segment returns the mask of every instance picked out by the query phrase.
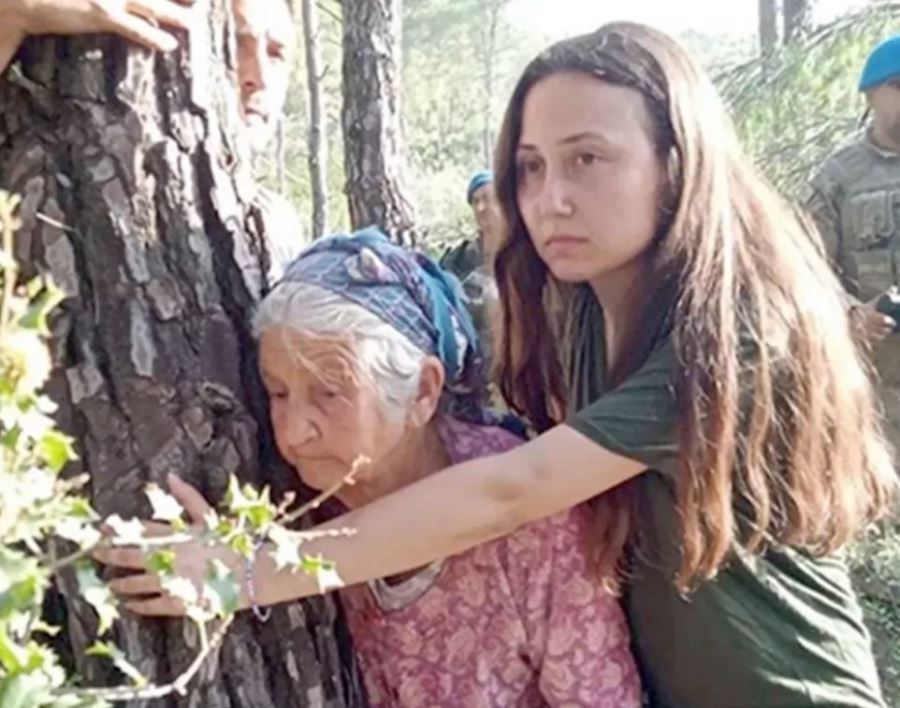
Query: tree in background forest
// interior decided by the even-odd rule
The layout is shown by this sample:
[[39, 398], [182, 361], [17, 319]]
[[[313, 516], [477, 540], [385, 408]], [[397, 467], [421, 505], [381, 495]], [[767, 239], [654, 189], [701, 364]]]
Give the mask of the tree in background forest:
[[[308, 152], [308, 161], [311, 189], [311, 235], [313, 239], [319, 238], [327, 232], [328, 218], [328, 191], [327, 184], [328, 150], [324, 103], [325, 95], [322, 84], [324, 76], [321, 48], [321, 35], [317, 2], [313, 0], [302, 0], [303, 36], [305, 52], [307, 86], [309, 99]], [[284, 186], [280, 184], [280, 190], [284, 192]]]
[[[258, 379], [248, 318], [252, 307], [266, 287], [265, 218], [250, 206], [243, 149], [233, 138], [238, 121], [237, 96], [229, 75], [234, 48], [227, 46], [230, 2], [212, 0], [206, 24], [193, 32], [188, 46], [171, 57], [154, 56], [110, 38], [32, 39], [0, 81], [0, 187], [23, 196], [17, 254], [25, 276], [48, 272], [67, 298], [52, 321], [54, 369], [47, 394], [58, 404], [61, 427], [75, 437], [80, 458], [67, 472], [90, 474], [90, 499], [100, 515], [149, 516], [142, 488], [176, 471], [215, 500], [222, 498], [230, 474], [255, 484], [284, 483], [294, 475], [277, 457], [270, 435], [265, 397]], [[336, 608], [330, 598], [275, 608], [273, 621], [260, 625], [249, 615], [238, 618], [212, 662], [204, 667], [188, 696], [152, 701], [150, 706], [266, 707], [361, 705], [349, 650], [340, 642]], [[117, 641], [144, 675], [163, 682], [183, 670], [197, 652], [200, 637], [190, 622], [149, 621], [123, 616], [116, 629]], [[63, 577], [67, 616], [65, 637], [76, 672], [95, 685], [119, 683], [115, 670], [85, 652], [97, 619], [72, 589], [73, 577]]]
[[411, 163], [422, 219], [429, 229], [430, 246], [438, 251], [444, 243], [472, 236], [471, 214], [464, 199], [465, 185], [474, 170], [492, 165], [492, 147], [512, 85], [526, 62], [546, 44], [545, 38], [528, 35], [513, 26], [508, 17], [510, 2], [503, 0], [406, 0], [404, 16], [404, 68], [403, 79]]
[[401, 245], [415, 245], [421, 227], [416, 221], [413, 196], [410, 192], [406, 150], [401, 117], [402, 95], [400, 81], [402, 0], [343, 0], [343, 54], [342, 115], [347, 199], [351, 226], [357, 228], [376, 225]]
[[[816, 0], [762, 0], [758, 0], [758, 31], [760, 52], [764, 56], [768, 56], [775, 50], [779, 42], [779, 36], [787, 44], [796, 41], [812, 28], [812, 15]], [[781, 21], [779, 28], [779, 17]]]

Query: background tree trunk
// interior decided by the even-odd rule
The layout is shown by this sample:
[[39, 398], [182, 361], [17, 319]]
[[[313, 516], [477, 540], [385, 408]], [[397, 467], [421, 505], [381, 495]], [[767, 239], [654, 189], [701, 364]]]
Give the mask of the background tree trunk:
[[[0, 187], [23, 195], [19, 254], [27, 270], [49, 272], [68, 297], [54, 323], [55, 374], [49, 393], [60, 405], [60, 423], [79, 440], [80, 469], [89, 472], [91, 497], [100, 514], [147, 515], [142, 487], [177, 471], [212, 499], [220, 498], [231, 473], [257, 484], [272, 482], [283, 488], [293, 475], [279, 460], [272, 444], [246, 315], [265, 289], [266, 255], [263, 217], [251, 205], [253, 188], [243, 151], [231, 138], [238, 121], [237, 96], [227, 77], [235, 52], [226, 29], [233, 26], [226, 0], [212, 0], [208, 23], [191, 37], [190, 46], [171, 57], [156, 57], [109, 38], [31, 41], [0, 81]], [[244, 613], [185, 698], [152, 702], [156, 706], [271, 708], [362, 705], [356, 675], [335, 603], [319, 598], [311, 602], [277, 607], [271, 621], [262, 626]], [[188, 622], [126, 619], [117, 624], [118, 641], [146, 676], [161, 682], [181, 672], [197, 649], [197, 637]], [[68, 600], [68, 636], [79, 672], [95, 685], [121, 681], [104, 663], [84, 658], [84, 648], [93, 638], [94, 617], [85, 606]]]
[[321, 84], [322, 68], [317, 4], [316, 0], [302, 0], [303, 27], [309, 101], [308, 154], [312, 200], [312, 216], [311, 233], [313, 239], [317, 239], [327, 232], [328, 201], [327, 186], [327, 158], [328, 154], [325, 130], [326, 126], [323, 107], [324, 98]]
[[776, 0], [758, 0], [758, 29], [761, 55], [765, 56], [769, 56], [775, 51], [778, 41], [778, 18]]
[[784, 42], [788, 43], [795, 40], [810, 29], [812, 17], [812, 0], [783, 0], [783, 32]]
[[403, 245], [413, 245], [416, 240], [414, 207], [405, 181], [406, 167], [405, 146], [402, 131], [400, 97], [400, 42], [402, 0], [343, 0], [343, 93], [342, 123], [345, 151], [346, 188], [350, 218], [353, 229], [376, 224]]
[[278, 193], [283, 195], [286, 190], [286, 161], [285, 126], [285, 118], [282, 116], [278, 121], [275, 138], [276, 177]]
[[493, 161], [494, 137], [494, 127], [495, 123], [493, 110], [495, 91], [495, 65], [497, 50], [497, 38], [500, 15], [508, 0], [490, 0], [484, 5], [485, 21], [481, 29], [482, 34], [480, 47], [482, 64], [484, 89], [483, 124], [483, 165], [492, 167]]

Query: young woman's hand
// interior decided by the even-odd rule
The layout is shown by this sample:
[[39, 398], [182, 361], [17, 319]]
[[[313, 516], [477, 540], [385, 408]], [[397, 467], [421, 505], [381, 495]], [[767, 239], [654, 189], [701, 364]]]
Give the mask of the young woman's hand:
[[169, 31], [160, 28], [187, 29], [190, 22], [192, 0], [1, 0], [0, 5], [0, 26], [8, 33], [16, 32], [22, 37], [29, 34], [51, 34], [70, 35], [92, 33], [114, 33], [143, 46], [160, 51], [171, 51], [177, 46], [177, 38]]

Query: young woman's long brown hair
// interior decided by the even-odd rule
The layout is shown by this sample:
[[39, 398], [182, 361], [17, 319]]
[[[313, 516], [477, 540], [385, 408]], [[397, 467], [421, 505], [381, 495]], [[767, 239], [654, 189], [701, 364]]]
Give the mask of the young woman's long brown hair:
[[[560, 421], [568, 403], [562, 359], [553, 315], [554, 291], [562, 291], [535, 252], [517, 206], [516, 152], [522, 125], [523, 104], [532, 85], [559, 71], [578, 71], [641, 93], [653, 124], [652, 138], [668, 175], [668, 190], [660, 205], [657, 237], [648, 258], [650, 273], [622, 353], [607, 372], [607, 386], [618, 385], [641, 366], [661, 337], [670, 332], [677, 352], [680, 460], [675, 492], [681, 521], [682, 562], [677, 581], [683, 591], [716, 574], [736, 544], [757, 553], [775, 541], [820, 555], [835, 550], [887, 510], [897, 483], [890, 450], [884, 439], [865, 354], [852, 337], [836, 278], [831, 273], [819, 240], [754, 171], [740, 151], [729, 120], [713, 86], [679, 45], [663, 34], [641, 25], [618, 23], [554, 45], [527, 66], [507, 109], [496, 157], [497, 190], [509, 230], [496, 262], [504, 332], [498, 369], [502, 390], [510, 404], [542, 430]], [[632, 482], [597, 499], [599, 531], [596, 546], [601, 571], [607, 580], [617, 578], [622, 551], [637, 529]], [[738, 496], [750, 511], [750, 524], [739, 523], [734, 510]]]

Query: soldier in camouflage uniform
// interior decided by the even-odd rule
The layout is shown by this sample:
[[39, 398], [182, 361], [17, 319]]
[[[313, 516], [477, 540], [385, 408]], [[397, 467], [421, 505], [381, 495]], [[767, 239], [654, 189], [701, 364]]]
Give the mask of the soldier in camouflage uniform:
[[446, 252], [440, 259], [440, 265], [459, 279], [462, 284], [469, 310], [479, 332], [486, 355], [490, 358], [493, 335], [494, 312], [497, 306], [498, 298], [492, 263], [498, 245], [497, 241], [501, 235], [499, 209], [494, 193], [493, 174], [490, 170], [481, 170], [473, 175], [467, 187], [466, 198], [473, 212], [478, 230], [477, 238], [466, 240]]
[[900, 284], [900, 36], [895, 36], [876, 48], [865, 65], [859, 87], [866, 97], [872, 119], [861, 133], [830, 156], [811, 180], [812, 191], [807, 206], [822, 235], [836, 271], [850, 297], [852, 321], [872, 344], [874, 361], [881, 381], [881, 391], [888, 423], [887, 430], [895, 446], [900, 450], [900, 335], [892, 335], [895, 321], [876, 310], [875, 303], [889, 289]]

